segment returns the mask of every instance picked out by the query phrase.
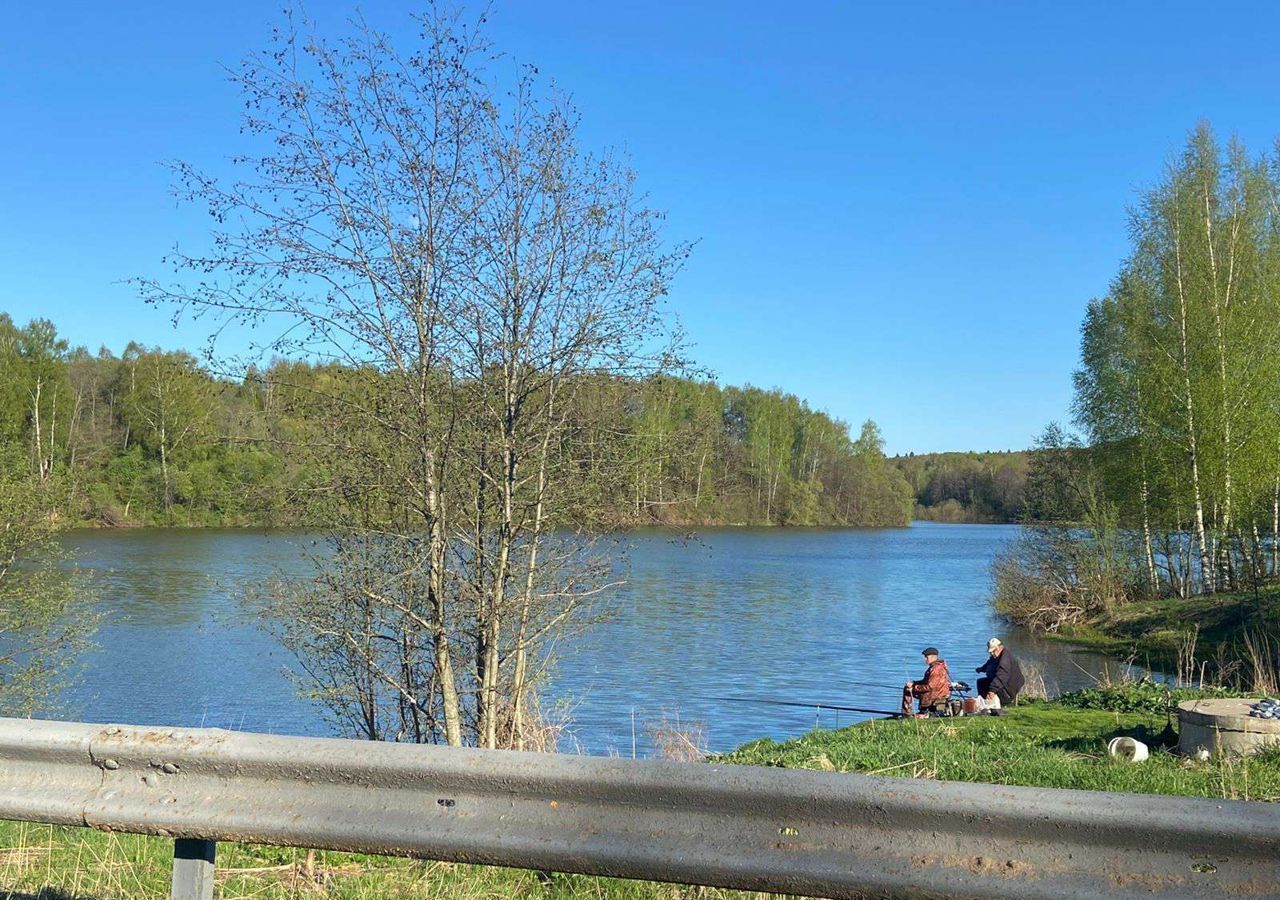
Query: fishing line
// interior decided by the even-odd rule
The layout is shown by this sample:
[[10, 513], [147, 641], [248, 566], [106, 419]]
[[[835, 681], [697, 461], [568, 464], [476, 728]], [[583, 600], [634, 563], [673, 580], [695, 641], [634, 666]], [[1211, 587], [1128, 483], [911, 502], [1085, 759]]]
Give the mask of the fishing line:
[[903, 686], [901, 683], [894, 685], [883, 683], [877, 683], [857, 681], [846, 681], [840, 680], [842, 684], [847, 684], [852, 686], [870, 688], [895, 692], [901, 691]]
[[901, 712], [856, 707], [824, 703], [791, 701], [763, 698], [717, 697], [702, 696], [691, 698], [706, 701], [743, 703], [781, 706], [810, 709], [821, 709], [837, 711], [845, 711], [888, 716], [896, 718], [902, 718]]

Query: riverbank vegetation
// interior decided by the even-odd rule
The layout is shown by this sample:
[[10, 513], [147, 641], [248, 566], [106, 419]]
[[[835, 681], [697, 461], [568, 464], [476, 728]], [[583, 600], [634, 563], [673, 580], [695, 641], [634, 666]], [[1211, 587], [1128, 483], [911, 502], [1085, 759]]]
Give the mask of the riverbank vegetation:
[[1274, 631], [1280, 616], [1280, 589], [1271, 586], [1256, 593], [1201, 595], [1184, 598], [1175, 595], [1126, 603], [1096, 614], [1080, 625], [1062, 629], [1060, 636], [1075, 644], [1176, 675], [1182, 682], [1201, 685], [1233, 685], [1259, 696], [1280, 694], [1280, 649]]
[[66, 555], [56, 540], [57, 524], [51, 513], [59, 507], [61, 484], [55, 479], [38, 480], [27, 472], [21, 451], [0, 443], [0, 715], [27, 716], [46, 709], [53, 695], [76, 671], [78, 658], [97, 622], [86, 575], [65, 566]]
[[[1280, 801], [1280, 754], [1271, 752], [1234, 761], [1225, 757], [1203, 762], [1186, 759], [1158, 746], [1167, 721], [1163, 710], [1129, 702], [1130, 688], [1099, 697], [1091, 691], [1050, 701], [1032, 701], [1006, 711], [1004, 715], [904, 721], [873, 721], [835, 731], [819, 730], [783, 744], [768, 739], [751, 743], [724, 758], [725, 762], [908, 777], [1059, 788], [1118, 791], [1227, 799]], [[1115, 762], [1106, 755], [1106, 742], [1119, 735], [1137, 736], [1155, 747], [1150, 758], [1139, 765]]]
[[[130, 344], [121, 355], [69, 346], [50, 322], [36, 321], [20, 326], [0, 312], [0, 439], [21, 454], [20, 468], [42, 482], [55, 474], [67, 490], [60, 507], [66, 525], [317, 526], [325, 524], [324, 491], [334, 475], [316, 460], [290, 452], [290, 446], [327, 428], [326, 395], [358, 401], [364, 374], [347, 365], [276, 361], [234, 379], [219, 376], [189, 353]], [[678, 376], [630, 378], [581, 375], [565, 407], [566, 428], [592, 451], [574, 473], [572, 494], [580, 511], [609, 527], [734, 524], [900, 526], [909, 522], [912, 496], [897, 467], [886, 463], [880, 431], [869, 421], [854, 438], [847, 425], [781, 391], [719, 385], [709, 379]]]
[[915, 498], [913, 517], [922, 520], [958, 523], [1011, 523], [1020, 521], [1024, 515], [1024, 495], [1030, 455], [1024, 451], [1001, 452], [960, 452], [904, 455], [892, 458], [893, 464], [907, 479]]
[[[1081, 365], [1075, 376], [1075, 417], [1081, 437], [1050, 427], [1032, 457], [1026, 493], [1027, 510], [1034, 523], [996, 569], [997, 605], [1009, 617], [1042, 630], [1109, 632], [1143, 622], [1156, 629], [1167, 598], [1177, 598], [1194, 616], [1172, 624], [1180, 634], [1200, 624], [1229, 622], [1232, 646], [1244, 647], [1249, 640], [1271, 668], [1279, 662], [1275, 638], [1280, 631], [1273, 606], [1258, 599], [1280, 579], [1280, 211], [1280, 155], [1251, 156], [1237, 140], [1224, 145], [1203, 125], [1131, 213], [1132, 251], [1105, 296], [1090, 303], [1082, 326]], [[1128, 612], [1133, 604], [1149, 604], [1149, 614]], [[1220, 621], [1215, 610], [1234, 611]]]

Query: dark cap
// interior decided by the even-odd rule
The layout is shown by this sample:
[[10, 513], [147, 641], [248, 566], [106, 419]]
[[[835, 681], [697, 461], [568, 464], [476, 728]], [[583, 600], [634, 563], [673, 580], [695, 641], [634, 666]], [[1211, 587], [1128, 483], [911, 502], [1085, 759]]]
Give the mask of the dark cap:
[[939, 656], [939, 650], [935, 647], [928, 647], [922, 650], [922, 655], [926, 656], [931, 655]]

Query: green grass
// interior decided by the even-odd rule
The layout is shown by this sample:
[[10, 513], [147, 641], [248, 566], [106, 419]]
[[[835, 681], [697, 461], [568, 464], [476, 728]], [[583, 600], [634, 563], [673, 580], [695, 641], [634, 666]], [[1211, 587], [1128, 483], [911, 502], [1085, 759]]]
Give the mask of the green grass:
[[[1002, 716], [868, 722], [837, 730], [817, 730], [792, 741], [759, 740], [717, 759], [721, 762], [960, 781], [1263, 801], [1280, 801], [1280, 749], [1247, 759], [1200, 762], [1183, 759], [1155, 745], [1166, 724], [1168, 693], [1152, 685], [1133, 684], [1078, 692], [1055, 701], [1019, 705]], [[412, 898], [595, 900], [726, 900], [768, 895], [568, 875], [541, 876], [523, 871], [324, 852], [317, 853], [314, 879], [303, 875], [306, 851], [233, 844], [219, 844], [219, 894], [223, 898], [349, 898], [353, 900]], [[163, 839], [0, 821], [0, 900], [86, 900], [92, 898], [167, 898], [173, 842]], [[1139, 764], [1114, 763], [1104, 753], [1107, 740], [1121, 734], [1136, 735], [1154, 746], [1151, 758]]]
[[1117, 763], [1106, 756], [1106, 742], [1123, 733], [1154, 743], [1167, 723], [1164, 714], [1076, 708], [1060, 702], [1037, 702], [1013, 708], [1000, 717], [983, 716], [943, 719], [870, 722], [839, 730], [818, 730], [784, 744], [761, 739], [721, 758], [726, 762], [973, 782], [1249, 800], [1280, 800], [1280, 755], [1272, 753], [1253, 759], [1196, 762], [1155, 747], [1149, 760], [1138, 764]]
[[[218, 898], [269, 900], [332, 898], [338, 900], [487, 900], [534, 898], [541, 900], [722, 900], [772, 897], [764, 894], [559, 874], [541, 877], [535, 872], [320, 851], [316, 855], [313, 879], [304, 876], [305, 850], [220, 843], [218, 849]], [[0, 900], [145, 900], [169, 897], [173, 843], [165, 839], [14, 822], [0, 822]]]
[[1227, 593], [1183, 599], [1175, 597], [1129, 603], [1095, 617], [1085, 624], [1050, 636], [1116, 656], [1133, 657], [1137, 662], [1170, 670], [1176, 663], [1180, 644], [1189, 629], [1198, 624], [1196, 655], [1200, 660], [1219, 661], [1243, 660], [1246, 655], [1242, 640], [1248, 632], [1275, 633], [1280, 630], [1280, 588], [1269, 586], [1255, 594], [1251, 592]]

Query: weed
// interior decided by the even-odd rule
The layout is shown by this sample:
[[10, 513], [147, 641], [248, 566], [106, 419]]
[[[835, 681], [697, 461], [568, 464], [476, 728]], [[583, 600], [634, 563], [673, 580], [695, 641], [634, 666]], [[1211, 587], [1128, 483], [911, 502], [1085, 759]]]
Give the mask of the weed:
[[1241, 692], [1223, 688], [1207, 687], [1203, 688], [1173, 687], [1144, 678], [1136, 681], [1112, 681], [1062, 695], [1057, 701], [1062, 706], [1079, 709], [1104, 710], [1121, 713], [1142, 713], [1154, 716], [1164, 716], [1175, 708], [1182, 700], [1244, 696]]

